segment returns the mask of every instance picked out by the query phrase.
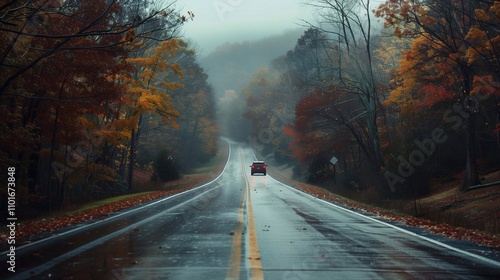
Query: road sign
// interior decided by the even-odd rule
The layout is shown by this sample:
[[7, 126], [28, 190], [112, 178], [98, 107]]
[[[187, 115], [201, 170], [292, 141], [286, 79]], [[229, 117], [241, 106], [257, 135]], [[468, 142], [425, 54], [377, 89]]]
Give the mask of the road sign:
[[332, 157], [330, 160], [330, 161], [334, 166], [338, 161], [338, 159], [336, 157]]

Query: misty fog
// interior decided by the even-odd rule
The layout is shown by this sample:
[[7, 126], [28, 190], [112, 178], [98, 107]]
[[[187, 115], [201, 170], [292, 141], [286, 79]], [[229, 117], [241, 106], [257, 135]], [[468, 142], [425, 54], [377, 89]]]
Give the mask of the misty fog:
[[225, 90], [241, 91], [251, 79], [253, 74], [260, 68], [269, 66], [270, 62], [274, 59], [284, 54], [289, 50], [293, 48], [297, 41], [304, 31], [304, 28], [298, 28], [283, 33], [252, 41], [233, 42], [229, 41], [219, 46], [212, 52], [200, 57], [199, 61], [209, 76], [208, 80], [213, 86], [215, 90], [217, 98], [223, 97]]

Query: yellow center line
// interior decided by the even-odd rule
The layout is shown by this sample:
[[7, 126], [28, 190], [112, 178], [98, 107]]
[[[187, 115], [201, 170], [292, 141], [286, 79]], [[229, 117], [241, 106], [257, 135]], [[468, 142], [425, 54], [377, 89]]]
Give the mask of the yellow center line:
[[240, 272], [241, 254], [242, 240], [244, 220], [244, 209], [246, 198], [246, 194], [247, 192], [245, 188], [241, 199], [238, 212], [237, 225], [234, 232], [231, 233], [233, 236], [232, 248], [229, 263], [229, 268], [226, 274], [226, 280], [234, 280], [239, 279]]
[[250, 275], [250, 279], [255, 280], [260, 280], [264, 279], [263, 274], [261, 261], [257, 239], [251, 201], [251, 191], [247, 176], [245, 171], [245, 177], [247, 185], [248, 199], [247, 207], [248, 215], [248, 231], [249, 245], [250, 253], [249, 251]]
[[240, 150], [240, 156], [243, 170], [242, 170], [245, 179], [247, 192], [247, 207], [248, 231], [249, 255], [250, 275], [250, 279], [255, 280], [260, 280], [264, 279], [263, 274], [261, 261], [257, 239], [256, 229], [255, 228], [254, 217], [252, 207], [251, 193], [251, 189], [242, 155]]
[[251, 195], [251, 187], [248, 178], [242, 154], [240, 149], [240, 156], [242, 168], [242, 172], [245, 180], [245, 185], [239, 207], [238, 214], [237, 225], [233, 233], [233, 238], [232, 247], [228, 270], [226, 274], [226, 280], [234, 280], [239, 279], [241, 267], [240, 269], [242, 254], [242, 239], [245, 220], [244, 210], [246, 203], [247, 217], [247, 224], [249, 256], [248, 259], [250, 279], [255, 280], [264, 280], [262, 266], [260, 258], [254, 220], [252, 208]]

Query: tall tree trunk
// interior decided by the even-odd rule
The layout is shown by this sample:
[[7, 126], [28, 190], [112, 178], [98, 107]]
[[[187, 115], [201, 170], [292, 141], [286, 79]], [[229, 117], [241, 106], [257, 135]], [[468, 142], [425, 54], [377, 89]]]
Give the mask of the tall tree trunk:
[[133, 180], [135, 161], [135, 154], [137, 150], [137, 142], [141, 133], [141, 125], [143, 117], [143, 115], [140, 115], [138, 122], [137, 129], [133, 129], [131, 132], [131, 137], [130, 152], [129, 156], [128, 177], [128, 187], [129, 191], [131, 191], [133, 187]]
[[[58, 110], [57, 106], [56, 109], [54, 121], [54, 126], [52, 134], [51, 143], [51, 148], [50, 152], [49, 161], [51, 163], [54, 161], [54, 154], [56, 146], [55, 141], [58, 123], [59, 110]], [[51, 168], [49, 168], [49, 170], [47, 178], [47, 207], [48, 211], [52, 211], [52, 202], [53, 202], [51, 198], [52, 188], [52, 164], [51, 164]], [[62, 175], [61, 178], [63, 178]]]
[[465, 190], [472, 186], [480, 184], [480, 182], [477, 165], [477, 138], [476, 134], [477, 130], [475, 112], [476, 108], [472, 103], [475, 97], [471, 97], [472, 79], [472, 75], [470, 69], [466, 66], [462, 66], [461, 70], [464, 82], [464, 91], [466, 95], [466, 100], [470, 100], [471, 104], [467, 104], [468, 108], [464, 108], [469, 112], [469, 117], [467, 118], [466, 133], [467, 140], [466, 145], [467, 158], [464, 182], [463, 181], [462, 190]]
[[133, 129], [131, 133], [131, 139], [129, 155], [128, 175], [128, 190], [131, 191], [133, 186], [133, 179], [135, 160], [135, 154], [137, 143], [136, 145], [136, 140], [137, 134], [135, 129]]
[[462, 190], [466, 190], [472, 186], [479, 185], [481, 182], [479, 176], [477, 165], [477, 138], [476, 133], [475, 114], [472, 112], [470, 116], [467, 120], [467, 126], [466, 130], [467, 138], [467, 147], [466, 145], [467, 153], [467, 159], [464, 182], [463, 181]]

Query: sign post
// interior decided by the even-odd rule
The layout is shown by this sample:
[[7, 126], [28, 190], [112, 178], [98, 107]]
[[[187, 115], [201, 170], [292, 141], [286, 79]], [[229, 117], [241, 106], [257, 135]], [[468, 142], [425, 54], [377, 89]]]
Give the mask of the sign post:
[[338, 161], [338, 160], [334, 155], [330, 160], [330, 162], [333, 166], [333, 175], [334, 183], [336, 183], [336, 164]]

